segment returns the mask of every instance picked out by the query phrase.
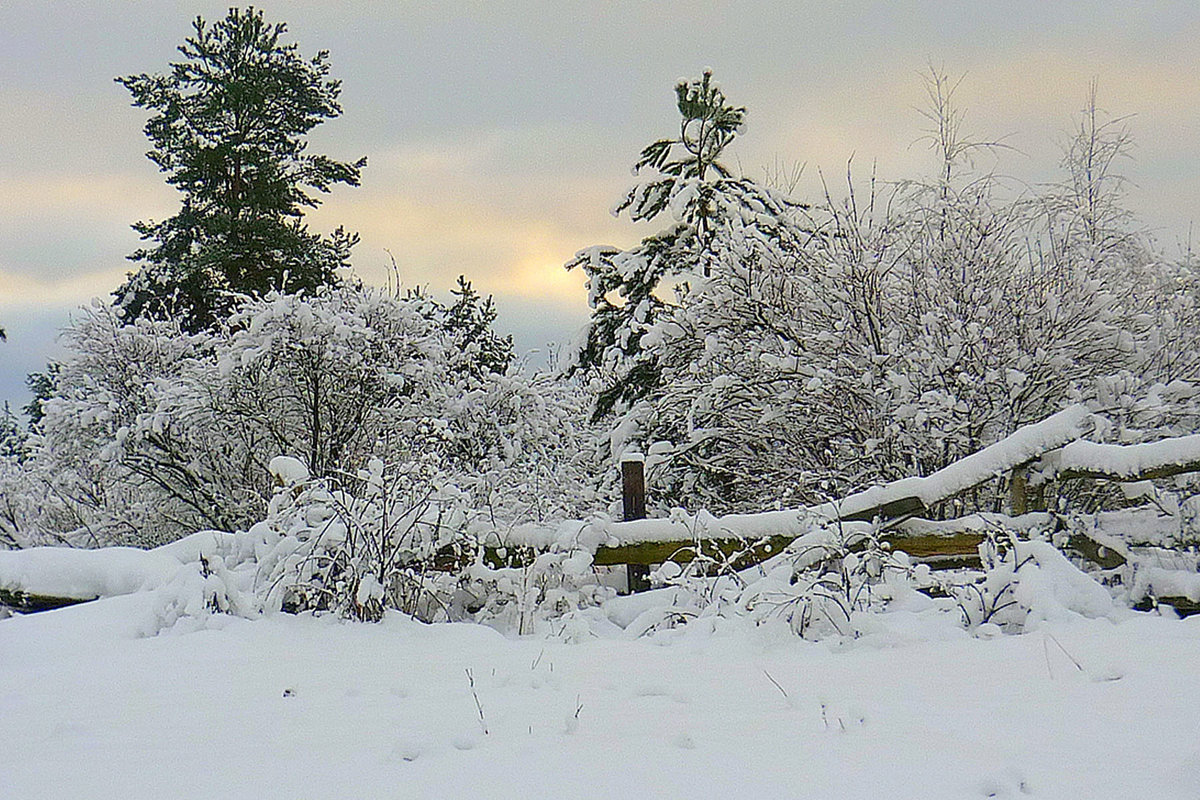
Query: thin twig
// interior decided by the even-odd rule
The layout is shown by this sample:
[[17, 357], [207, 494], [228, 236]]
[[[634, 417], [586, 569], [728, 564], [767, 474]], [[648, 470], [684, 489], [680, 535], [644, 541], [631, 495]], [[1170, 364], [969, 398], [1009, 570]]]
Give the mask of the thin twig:
[[484, 711], [479, 697], [476, 690], [472, 671], [469, 667], [465, 669], [468, 680], [472, 696], [474, 700], [477, 710], [482, 730], [485, 735], [489, 735], [489, 731], [486, 722]]
[[1045, 636], [1052, 640], [1074, 665], [1079, 671], [1083, 672], [1084, 669], [1078, 660], [1074, 658], [1054, 635], [1047, 632], [1045, 632]]
[[773, 678], [768, 671], [764, 669], [764, 674], [768, 679], [781, 693], [790, 706], [791, 705], [791, 701], [790, 697], [784, 688]]

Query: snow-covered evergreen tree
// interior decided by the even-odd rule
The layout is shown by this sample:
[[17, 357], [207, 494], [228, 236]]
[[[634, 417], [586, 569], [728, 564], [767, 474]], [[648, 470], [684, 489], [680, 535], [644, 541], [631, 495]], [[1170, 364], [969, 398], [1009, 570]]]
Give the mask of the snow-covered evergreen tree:
[[152, 145], [148, 156], [183, 195], [179, 212], [166, 220], [135, 223], [134, 228], [149, 245], [129, 256], [141, 266], [116, 292], [117, 302], [128, 317], [182, 318], [191, 331], [217, 324], [231, 309], [240, 293], [261, 296], [271, 291], [308, 291], [338, 281], [337, 269], [345, 267], [357, 236], [340, 228], [327, 237], [311, 233], [302, 219], [304, 210], [319, 205], [319, 196], [339, 184], [357, 186], [366, 159], [343, 163], [308, 151], [307, 135], [315, 126], [340, 115], [340, 81], [331, 78], [327, 51], [306, 59], [295, 44], [284, 41], [287, 24], [266, 22], [262, 10], [230, 8], [225, 17], [211, 24], [197, 17], [191, 34], [178, 49], [182, 57], [166, 73], [131, 75], [116, 80], [131, 92], [134, 105], [153, 112], [144, 129]]
[[[730, 316], [721, 309], [730, 296], [751, 298], [768, 276], [784, 271], [809, 233], [796, 219], [800, 206], [750, 179], [736, 175], [720, 159], [744, 123], [745, 109], [731, 105], [707, 71], [699, 80], [681, 82], [675, 87], [681, 127], [677, 137], [657, 140], [642, 151], [634, 170], [652, 173], [630, 190], [616, 209], [638, 222], [667, 216], [671, 224], [630, 250], [596, 246], [580, 252], [566, 267], [583, 269], [587, 276], [592, 318], [585, 344], [578, 355], [577, 366], [590, 377], [596, 394], [595, 416], [613, 421], [612, 447], [616, 453], [628, 446], [655, 446], [651, 467], [694, 457], [708, 482], [728, 482], [728, 468], [708, 451], [729, 447], [757, 449], [757, 442], [734, 441], [743, 431], [732, 427], [722, 431], [697, 422], [696, 413], [703, 414], [705, 389], [724, 390], [736, 368], [715, 358], [713, 348], [727, 348], [731, 341], [708, 335]], [[667, 491], [676, 502], [694, 488], [695, 480]], [[740, 341], [736, 358], [754, 351], [749, 343]], [[716, 489], [718, 505], [730, 490]]]
[[750, 179], [734, 175], [719, 159], [742, 126], [746, 109], [730, 105], [708, 71], [697, 81], [681, 81], [675, 89], [681, 119], [678, 137], [658, 140], [644, 149], [635, 165], [635, 172], [653, 172], [633, 187], [615, 209], [615, 213], [627, 212], [632, 222], [654, 220], [666, 213], [672, 224], [628, 251], [602, 245], [583, 250], [565, 267], [582, 269], [587, 276], [592, 317], [586, 341], [578, 356], [578, 365], [600, 379], [596, 416], [627, 409], [661, 385], [660, 341], [670, 323], [663, 321], [692, 295], [703, 293], [708, 282], [724, 270], [731, 258], [757, 258], [758, 252], [790, 244], [795, 233], [784, 222], [793, 205]]

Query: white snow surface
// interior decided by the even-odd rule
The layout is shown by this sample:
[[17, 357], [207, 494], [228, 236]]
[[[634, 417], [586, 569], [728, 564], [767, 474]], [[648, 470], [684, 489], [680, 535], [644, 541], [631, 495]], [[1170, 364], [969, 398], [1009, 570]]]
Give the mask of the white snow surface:
[[113, 547], [96, 550], [86, 550], [61, 547], [43, 547], [12, 551], [0, 550], [0, 588], [64, 598], [90, 598], [116, 596], [156, 587], [171, 579], [181, 567], [181, 562], [167, 553], [124, 547]]
[[215, 616], [148, 638], [141, 636], [154, 605], [154, 593], [143, 592], [0, 622], [0, 715], [6, 734], [0, 749], [0, 797], [45, 800], [160, 798], [552, 798], [918, 798], [925, 800], [984, 798], [1192, 799], [1200, 795], [1200, 692], [1195, 691], [1200, 652], [1200, 616], [1181, 621], [1134, 613], [1114, 619], [1052, 619], [1025, 635], [972, 638], [944, 613], [917, 609], [888, 613], [859, 640], [820, 644], [799, 640], [782, 625], [749, 626], [719, 616], [636, 638], [600, 613], [568, 618], [548, 637], [506, 638], [486, 627], [467, 624], [423, 625], [393, 614], [376, 626], [285, 614], [254, 621]]
[[1153, 469], [1200, 463], [1200, 435], [1191, 435], [1140, 444], [1126, 445], [1104, 444], [1081, 440], [1072, 442], [1047, 458], [1049, 465], [1060, 471], [1072, 470], [1107, 473], [1133, 480]]

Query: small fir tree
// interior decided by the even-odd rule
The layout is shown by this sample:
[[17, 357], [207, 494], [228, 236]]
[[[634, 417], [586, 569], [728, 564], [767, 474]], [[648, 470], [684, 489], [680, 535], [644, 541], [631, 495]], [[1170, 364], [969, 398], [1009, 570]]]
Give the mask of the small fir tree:
[[[578, 356], [578, 366], [602, 379], [594, 413], [598, 419], [650, 395], [662, 382], [663, 366], [654, 346], [662, 337], [646, 335], [692, 292], [703, 293], [705, 284], [738, 259], [759, 257], [755, 250], [784, 248], [796, 235], [787, 218], [797, 206], [750, 180], [736, 176], [719, 160], [744, 124], [745, 109], [730, 104], [707, 70], [699, 80], [682, 81], [674, 88], [681, 119], [678, 137], [657, 140], [642, 151], [634, 171], [654, 170], [654, 177], [633, 187], [614, 211], [627, 212], [633, 221], [654, 220], [667, 211], [675, 222], [629, 251], [603, 246], [584, 249], [565, 268], [582, 268], [588, 277], [589, 301], [593, 311], [587, 338]], [[665, 299], [674, 288], [677, 304]]]
[[27, 451], [27, 436], [16, 417], [11, 410], [9, 405], [6, 401], [0, 411], [0, 459], [14, 459], [18, 461], [23, 460]]
[[492, 296], [484, 298], [473, 288], [471, 282], [460, 275], [455, 289], [451, 290], [456, 300], [444, 311], [444, 325], [461, 347], [475, 355], [469, 362], [472, 366], [472, 370], [477, 376], [486, 372], [502, 374], [507, 370], [514, 357], [511, 335], [501, 335], [495, 332], [492, 327], [497, 315]]

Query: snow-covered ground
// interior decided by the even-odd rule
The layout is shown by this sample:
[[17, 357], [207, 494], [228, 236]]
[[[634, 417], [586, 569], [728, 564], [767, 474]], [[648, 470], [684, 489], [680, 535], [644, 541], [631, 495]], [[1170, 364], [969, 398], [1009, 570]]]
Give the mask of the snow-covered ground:
[[980, 639], [930, 613], [889, 612], [885, 629], [839, 644], [805, 642], [781, 626], [716, 617], [635, 639], [599, 618], [555, 625], [559, 635], [512, 639], [478, 624], [423, 625], [396, 615], [375, 626], [302, 616], [187, 619], [156, 636], [142, 636], [156, 603], [153, 592], [141, 592], [41, 614], [0, 619], [0, 798], [605, 798], [609, 797], [818, 798], [1193, 798], [1200, 796], [1200, 616], [1180, 621], [1129, 612], [1107, 619], [1067, 618], [1022, 635]]

